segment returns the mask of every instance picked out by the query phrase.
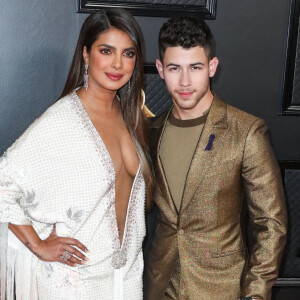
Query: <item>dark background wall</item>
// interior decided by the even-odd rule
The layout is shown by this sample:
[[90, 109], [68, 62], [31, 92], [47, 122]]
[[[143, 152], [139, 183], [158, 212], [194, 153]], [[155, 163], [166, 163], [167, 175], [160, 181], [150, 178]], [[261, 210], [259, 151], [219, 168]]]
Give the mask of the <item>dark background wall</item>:
[[[300, 158], [300, 117], [278, 116], [281, 98], [290, 1], [275, 0], [271, 2], [256, 0], [251, 1], [229, 0], [218, 0], [216, 20], [207, 21], [215, 36], [217, 43], [217, 54], [220, 60], [220, 71], [213, 83], [214, 90], [226, 101], [265, 119], [269, 127], [273, 145], [278, 158], [295, 160]], [[61, 93], [71, 60], [81, 24], [87, 15], [76, 13], [76, 1], [64, 0], [43, 1], [39, 0], [21, 1], [13, 0], [7, 1], [1, 0], [0, 7], [0, 93], [0, 155], [24, 131], [26, 127], [50, 105]], [[145, 35], [147, 52], [145, 62], [154, 62], [157, 56], [157, 32], [166, 18], [136, 17]]]
[[28, 125], [46, 109], [61, 93], [70, 63], [79, 31], [82, 23], [86, 16], [75, 13], [75, 1], [65, 0], [53, 0], [49, 1], [37, 0], [22, 1], [16, 0], [0, 0], [0, 64], [1, 68], [0, 75], [0, 154], [26, 129]]
[[[300, 116], [279, 116], [283, 87], [283, 77], [290, 5], [290, 0], [285, 1], [279, 0], [268, 1], [254, 0], [250, 1], [232, 0], [219, 0], [217, 4], [217, 19], [207, 21], [215, 36], [217, 43], [217, 55], [220, 61], [220, 69], [213, 83], [213, 88], [223, 100], [265, 119], [270, 129], [271, 140], [279, 160], [300, 160]], [[71, 61], [80, 28], [87, 15], [76, 13], [76, 0], [30, 0], [26, 1], [12, 0], [0, 0], [0, 156], [28, 126], [36, 118], [60, 96]], [[146, 44], [146, 62], [153, 63], [158, 55], [157, 46], [157, 37], [159, 29], [167, 18], [136, 17], [144, 32]]]

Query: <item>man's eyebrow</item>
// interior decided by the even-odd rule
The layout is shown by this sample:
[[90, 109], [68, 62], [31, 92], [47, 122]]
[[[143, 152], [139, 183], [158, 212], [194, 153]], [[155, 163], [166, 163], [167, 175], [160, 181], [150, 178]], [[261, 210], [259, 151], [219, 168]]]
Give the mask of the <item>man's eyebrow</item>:
[[[98, 47], [105, 47], [111, 49], [116, 50], [116, 47], [113, 46], [108, 44], [99, 44]], [[126, 48], [122, 51], [130, 51], [134, 50], [135, 52], [135, 47], [127, 47], [129, 48]]]
[[204, 63], [198, 62], [190, 64], [190, 66], [203, 65], [204, 65]]
[[173, 63], [170, 63], [166, 65], [166, 67], [173, 66], [178, 67], [181, 65]]
[[[204, 63], [200, 62], [194, 62], [196, 63], [192, 63], [188, 65], [191, 66], [202, 65], [203, 67]], [[166, 65], [166, 67], [175, 66], [175, 67], [179, 67], [181, 65], [173, 63], [170, 63]]]

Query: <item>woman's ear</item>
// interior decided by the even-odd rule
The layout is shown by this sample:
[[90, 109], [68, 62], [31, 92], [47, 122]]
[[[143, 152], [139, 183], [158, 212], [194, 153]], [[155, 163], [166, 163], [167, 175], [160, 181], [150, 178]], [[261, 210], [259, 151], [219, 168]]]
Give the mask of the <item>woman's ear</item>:
[[87, 51], [87, 47], [85, 45], [83, 48], [83, 58], [86, 65], [89, 65], [89, 55]]

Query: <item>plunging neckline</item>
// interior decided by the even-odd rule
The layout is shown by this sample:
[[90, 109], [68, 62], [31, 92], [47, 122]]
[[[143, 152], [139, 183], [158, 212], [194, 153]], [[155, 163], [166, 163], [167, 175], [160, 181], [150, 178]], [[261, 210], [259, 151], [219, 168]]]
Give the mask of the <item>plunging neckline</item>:
[[[99, 139], [105, 150], [110, 164], [110, 167], [112, 167], [115, 180], [118, 174], [116, 171], [114, 164], [108, 149], [98, 130], [97, 130], [88, 113], [82, 101], [78, 95], [77, 92], [77, 90], [74, 90], [75, 96], [76, 99], [81, 109], [85, 116], [84, 116], [86, 120], [89, 124], [91, 129], [96, 133], [95, 136], [96, 137]], [[135, 175], [131, 177], [135, 178], [138, 173], [140, 165], [140, 161]], [[135, 146], [134, 148], [137, 154], [137, 152]], [[119, 99], [117, 95], [118, 101]]]
[[[113, 188], [113, 216], [112, 225], [114, 228], [113, 233], [116, 235], [118, 243], [117, 244], [117, 249], [114, 249], [117, 256], [121, 256], [122, 257], [115, 260], [120, 260], [123, 262], [119, 263], [117, 261], [116, 265], [124, 264], [123, 263], [124, 258], [126, 260], [124, 256], [126, 256], [127, 249], [124, 249], [126, 244], [128, 241], [127, 227], [130, 216], [129, 215], [131, 209], [132, 203], [132, 196], [136, 181], [139, 176], [141, 166], [139, 161], [138, 169], [134, 177], [131, 188], [127, 206], [126, 215], [124, 226], [122, 242], [120, 240], [120, 235], [117, 224], [117, 220], [115, 204], [115, 190], [116, 174], [113, 162], [109, 152], [100, 134], [95, 127], [88, 114], [81, 100], [77, 94], [75, 89], [72, 94], [72, 97], [79, 110], [80, 114], [84, 121], [85, 126], [92, 135], [96, 143], [98, 148], [102, 148], [104, 151], [104, 159], [108, 168], [108, 174], [112, 176]], [[120, 268], [114, 266], [116, 269]]]

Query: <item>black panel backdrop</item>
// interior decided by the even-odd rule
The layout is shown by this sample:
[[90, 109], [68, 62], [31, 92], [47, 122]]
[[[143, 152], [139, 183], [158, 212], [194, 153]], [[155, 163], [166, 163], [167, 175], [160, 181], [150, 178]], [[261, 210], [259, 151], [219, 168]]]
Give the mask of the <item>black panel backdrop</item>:
[[[300, 116], [279, 116], [280, 106], [282, 99], [285, 52], [288, 30], [290, 1], [275, 0], [271, 1], [262, 1], [218, 0], [216, 19], [207, 21], [215, 36], [217, 43], [217, 52], [220, 62], [219, 72], [213, 82], [213, 87], [222, 99], [238, 107], [265, 119], [269, 127], [272, 143], [279, 160], [300, 160]], [[86, 15], [76, 13], [76, 1], [53, 0], [49, 1], [39, 0], [22, 1], [14, 0], [2, 0], [0, 7], [0, 67], [0, 154], [4, 152], [35, 118], [43, 112], [61, 93], [72, 57], [79, 30]], [[157, 32], [166, 18], [136, 17], [145, 35], [146, 47], [146, 61], [153, 63], [157, 56]], [[291, 289], [277, 288], [277, 299], [297, 299], [292, 293]], [[291, 235], [294, 259], [299, 255], [299, 240], [296, 233]], [[147, 101], [161, 110], [154, 96], [160, 97], [155, 91], [153, 96], [149, 91]], [[291, 202], [295, 207], [290, 211], [299, 213], [299, 193]], [[288, 171], [285, 177], [299, 180], [299, 175]], [[151, 85], [151, 76], [145, 80]], [[283, 272], [291, 272], [284, 268]], [[158, 85], [163, 83], [158, 79]], [[294, 185], [299, 187], [299, 181]], [[288, 265], [290, 258], [286, 257]], [[298, 231], [298, 225], [294, 225]]]

